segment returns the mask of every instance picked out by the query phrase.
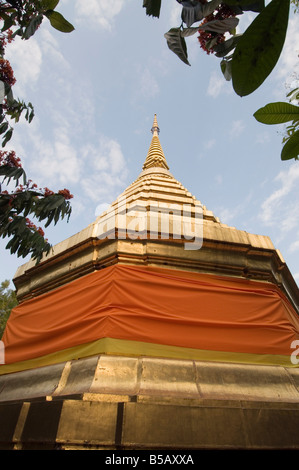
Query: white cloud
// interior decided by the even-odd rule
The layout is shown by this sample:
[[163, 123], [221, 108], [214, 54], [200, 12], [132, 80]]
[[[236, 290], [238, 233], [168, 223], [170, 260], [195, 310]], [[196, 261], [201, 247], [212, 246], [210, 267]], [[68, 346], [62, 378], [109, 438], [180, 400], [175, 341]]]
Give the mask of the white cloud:
[[89, 25], [93, 25], [100, 26], [107, 30], [111, 30], [114, 18], [116, 16], [119, 14], [125, 4], [124, 0], [77, 0], [75, 5], [77, 17], [77, 21], [81, 21], [87, 20]]
[[256, 139], [256, 143], [259, 144], [269, 143], [270, 141], [270, 137], [269, 132], [265, 131], [261, 132], [262, 133], [257, 134]]
[[220, 68], [218, 65], [218, 69], [216, 72], [215, 70], [211, 73], [208, 85], [207, 91], [207, 95], [212, 96], [210, 97], [216, 98], [221, 94], [225, 93], [228, 94], [232, 94], [233, 92], [231, 82], [226, 80], [221, 72]]
[[[294, 231], [298, 233], [299, 225], [298, 212], [299, 214], [299, 198], [298, 191], [296, 189], [299, 183], [299, 166], [297, 162], [290, 166], [287, 170], [280, 172], [275, 179], [274, 182], [279, 183], [279, 187], [270, 194], [261, 205], [261, 210], [259, 217], [264, 225], [275, 228], [276, 232], [276, 242], [285, 238], [289, 233], [294, 240]], [[290, 252], [294, 251], [298, 249], [298, 244], [295, 240], [289, 247]]]
[[159, 79], [165, 76], [169, 71], [166, 65], [167, 61], [160, 58], [154, 57], [150, 57], [147, 61], [147, 65], [141, 68], [139, 64], [135, 67], [134, 79], [135, 79], [133, 88], [132, 99], [133, 102], [137, 102], [141, 99], [151, 99], [158, 95], [160, 91]]
[[287, 93], [298, 86], [299, 68], [299, 62], [298, 58], [299, 54], [299, 41], [298, 20], [297, 18], [298, 14], [290, 16], [286, 38], [281, 55], [274, 69], [271, 74], [272, 90], [273, 100], [280, 101], [285, 101]]
[[54, 185], [56, 189], [61, 189], [61, 185], [73, 185], [79, 181], [81, 170], [81, 163], [76, 150], [70, 143], [70, 138], [66, 129], [59, 128], [54, 133], [54, 139], [42, 137], [37, 130], [32, 128], [30, 133], [31, 143], [34, 147], [27, 164], [28, 174], [41, 186], [47, 185], [52, 189], [49, 185]]
[[280, 222], [279, 228], [282, 234], [285, 234], [298, 227], [298, 219], [296, 215], [299, 211], [299, 202], [297, 201], [298, 202], [293, 202], [290, 204], [285, 204], [285, 208], [284, 213], [281, 213]]
[[213, 71], [210, 77], [207, 92], [208, 95], [213, 97], [214, 98], [218, 97], [223, 91], [223, 90], [225, 86], [225, 80], [223, 76], [218, 73], [214, 71]]
[[262, 205], [262, 211], [261, 215], [263, 219], [266, 223], [270, 223], [275, 219], [275, 215], [285, 196], [287, 196], [294, 188], [295, 184], [297, 184], [299, 180], [299, 166], [297, 162], [290, 166], [288, 170], [283, 171], [278, 174], [275, 180], [281, 183], [281, 187], [276, 190], [266, 199]]
[[139, 93], [140, 94], [144, 97], [152, 98], [158, 94], [160, 90], [158, 83], [151, 71], [147, 68], [141, 72]]
[[126, 162], [119, 143], [115, 140], [107, 137], [101, 137], [97, 143], [90, 143], [82, 145], [80, 149], [72, 144], [72, 128], [56, 128], [51, 136], [42, 136], [37, 122], [31, 129], [30, 135], [30, 156], [25, 155], [25, 166], [28, 176], [40, 187], [48, 187], [52, 190], [67, 188], [74, 194], [76, 199], [75, 210], [76, 216], [85, 209], [90, 211], [92, 202], [95, 212], [98, 206], [108, 201], [110, 203], [125, 189], [127, 174]]
[[[112, 200], [123, 190], [127, 173], [125, 160], [119, 144], [116, 140], [103, 137], [96, 143], [92, 142], [95, 119], [95, 108], [90, 91], [77, 80], [72, 80], [72, 72], [69, 62], [61, 52], [60, 44], [49, 27], [39, 31], [38, 42], [33, 38], [26, 42], [18, 42], [11, 52], [18, 66], [17, 70], [22, 78], [22, 85], [27, 88], [39, 79], [42, 84], [41, 102], [46, 115], [41, 118], [40, 112], [31, 123], [29, 133], [27, 128], [28, 124], [20, 122], [14, 140], [22, 152], [17, 152], [21, 156], [28, 176], [40, 187], [46, 186], [55, 191], [59, 189], [68, 188], [75, 197], [72, 203], [75, 215], [92, 209], [90, 202], [94, 203], [94, 209], [98, 203]], [[96, 2], [95, 11], [98, 15], [103, 11], [110, 20], [119, 11], [123, 2], [101, 2]], [[82, 115], [86, 126], [89, 122], [90, 136], [82, 135]], [[155, 82], [149, 77], [144, 77], [150, 82], [153, 93]], [[91, 2], [83, 3], [89, 13]], [[43, 56], [48, 58], [43, 63]]]
[[223, 176], [221, 175], [216, 175], [215, 178], [215, 180], [218, 185], [222, 184], [223, 180]]
[[290, 78], [293, 72], [299, 73], [299, 63], [298, 59], [299, 51], [299, 38], [298, 23], [298, 19], [295, 15], [294, 17], [290, 17], [289, 22], [287, 34], [285, 42], [278, 66], [276, 72], [279, 79], [286, 80]]
[[289, 250], [289, 252], [293, 253], [294, 252], [299, 251], [299, 240], [298, 240], [294, 242], [290, 245]]
[[101, 137], [97, 145], [91, 144], [85, 147], [81, 155], [84, 162], [85, 169], [83, 177], [80, 181], [81, 187], [88, 198], [95, 203], [95, 208], [101, 206], [108, 201], [111, 203], [124, 188], [127, 175], [126, 162], [122, 152], [120, 144], [116, 140], [103, 137]]
[[41, 48], [47, 59], [47, 62], [53, 61], [56, 67], [59, 66], [59, 68], [62, 66], [68, 69], [71, 67], [59, 49], [59, 42], [55, 38], [49, 29], [43, 27], [40, 32], [41, 42]]
[[107, 211], [110, 206], [110, 204], [105, 202], [103, 203], [98, 204], [98, 205], [95, 210], [95, 215], [96, 217], [100, 215], [104, 212]]
[[208, 141], [204, 143], [204, 147], [207, 149], [210, 149], [215, 146], [216, 142], [216, 140], [215, 139], [212, 139], [208, 140]]
[[42, 51], [36, 39], [31, 37], [29, 41], [22, 40], [18, 37], [16, 37], [15, 41], [8, 46], [6, 52], [6, 57], [11, 63], [17, 82], [14, 88], [17, 94], [25, 95], [25, 86], [33, 86], [38, 79], [41, 71], [42, 61]]
[[230, 225], [229, 224], [233, 223], [233, 220], [240, 214], [240, 210], [242, 213], [241, 206], [239, 206], [232, 209], [233, 208], [219, 208], [214, 211], [215, 215], [220, 218], [221, 223]]
[[233, 121], [232, 126], [230, 132], [230, 138], [233, 139], [240, 136], [240, 135], [243, 131], [245, 128], [245, 126], [242, 120], [235, 120], [237, 121]]
[[176, 2], [170, 2], [169, 6], [171, 7], [169, 16], [169, 23], [170, 27], [173, 27], [175, 25], [179, 25], [181, 22], [181, 15], [182, 9], [181, 5]]

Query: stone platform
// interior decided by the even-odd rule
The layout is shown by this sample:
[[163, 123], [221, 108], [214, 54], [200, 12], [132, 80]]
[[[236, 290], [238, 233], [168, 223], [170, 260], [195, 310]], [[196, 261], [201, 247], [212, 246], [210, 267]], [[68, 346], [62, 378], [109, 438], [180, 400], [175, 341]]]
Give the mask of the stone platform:
[[293, 368], [168, 359], [101, 355], [11, 374], [0, 376], [0, 449], [116, 449], [120, 450], [163, 449], [299, 449], [299, 369]]

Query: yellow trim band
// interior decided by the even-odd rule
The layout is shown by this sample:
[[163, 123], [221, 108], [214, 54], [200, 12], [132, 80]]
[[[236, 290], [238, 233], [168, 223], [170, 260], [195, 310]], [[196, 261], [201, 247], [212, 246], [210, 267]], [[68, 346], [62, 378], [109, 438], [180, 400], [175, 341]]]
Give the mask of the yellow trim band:
[[262, 354], [256, 354], [203, 350], [150, 343], [109, 338], [103, 338], [98, 340], [63, 350], [40, 357], [24, 361], [11, 364], [4, 364], [0, 366], [0, 375], [41, 367], [100, 354], [138, 356], [163, 357], [168, 358], [222, 362], [244, 363], [249, 364], [272, 365], [287, 367], [299, 367], [291, 362], [290, 356]]

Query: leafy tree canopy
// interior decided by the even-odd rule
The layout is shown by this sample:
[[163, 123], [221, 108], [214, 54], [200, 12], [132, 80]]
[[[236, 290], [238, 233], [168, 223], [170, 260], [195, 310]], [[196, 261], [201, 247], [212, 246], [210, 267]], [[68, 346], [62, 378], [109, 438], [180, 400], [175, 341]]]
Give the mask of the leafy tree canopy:
[[[213, 54], [220, 59], [220, 66], [225, 79], [232, 82], [233, 89], [240, 97], [249, 95], [258, 89], [271, 73], [278, 61], [284, 46], [289, 20], [290, 5], [293, 4], [296, 13], [299, 5], [298, 0], [272, 0], [265, 6], [265, 0], [175, 0], [182, 5], [181, 24], [172, 28], [164, 35], [169, 49], [177, 55], [186, 65], [190, 65], [188, 57], [186, 38], [196, 34], [201, 47], [207, 54]], [[299, 154], [299, 120], [298, 101], [294, 102], [294, 96], [299, 97], [298, 89], [291, 91], [293, 103], [271, 103], [257, 111], [253, 116], [259, 121], [265, 124], [273, 124], [290, 121], [281, 155], [282, 160], [297, 159]], [[162, 7], [161, 0], [142, 0], [147, 15], [158, 18]], [[255, 12], [256, 16], [244, 33], [236, 34], [236, 28], [239, 22], [239, 17], [249, 12]]]
[[10, 315], [11, 311], [18, 303], [16, 297], [15, 291], [9, 288], [10, 284], [9, 280], [4, 280], [6, 281], [1, 282], [0, 287], [0, 338], [2, 337], [7, 321]]
[[[28, 179], [20, 158], [16, 156], [15, 152], [2, 150], [0, 154], [0, 175], [2, 182], [0, 180], [0, 237], [10, 239], [5, 247], [18, 256], [24, 257], [30, 254], [38, 263], [44, 254], [49, 253], [51, 246], [46, 238], [42, 228], [35, 225], [29, 217], [33, 217], [38, 223], [43, 222], [45, 227], [52, 223], [56, 224], [61, 218], [70, 217], [71, 209], [69, 200], [73, 197], [66, 188], [55, 192], [47, 188], [39, 188], [32, 180]], [[13, 133], [13, 122], [17, 124], [22, 114], [30, 124], [34, 116], [34, 109], [31, 103], [27, 104], [13, 96], [12, 88], [16, 81], [11, 65], [5, 58], [6, 47], [18, 36], [23, 40], [29, 40], [36, 32], [45, 18], [49, 20], [52, 27], [64, 33], [69, 33], [75, 29], [56, 9], [60, 0], [0, 0], [0, 19], [2, 26], [0, 33], [0, 135], [2, 139], [2, 149], [11, 140]]]

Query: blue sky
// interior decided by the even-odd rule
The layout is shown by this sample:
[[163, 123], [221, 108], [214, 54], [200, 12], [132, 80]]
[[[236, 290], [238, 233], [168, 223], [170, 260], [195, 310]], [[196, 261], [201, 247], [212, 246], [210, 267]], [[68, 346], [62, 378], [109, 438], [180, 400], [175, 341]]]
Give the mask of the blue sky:
[[[22, 121], [17, 125], [10, 146], [22, 160], [28, 176], [40, 186], [55, 190], [67, 188], [76, 196], [72, 200], [73, 213], [68, 223], [63, 221], [47, 229], [46, 234], [52, 245], [82, 230], [139, 175], [150, 144], [153, 118], [156, 112], [160, 129], [160, 141], [172, 174], [224, 223], [254, 234], [267, 235], [281, 252], [298, 284], [299, 281], [299, 163], [292, 161], [281, 162], [280, 157], [283, 126], [265, 126], [254, 119], [253, 114], [258, 108], [272, 101], [285, 101], [289, 84], [294, 83], [294, 75], [298, 70], [299, 37], [297, 16], [292, 11], [284, 51], [272, 74], [254, 94], [241, 98], [233, 92], [231, 82], [226, 82], [220, 70], [220, 60], [201, 51], [195, 35], [187, 39], [190, 67], [184, 64], [169, 50], [163, 35], [172, 27], [180, 26], [180, 5], [174, 0], [163, 0], [160, 19], [147, 17], [141, 0], [61, 0], [57, 9], [77, 28], [70, 34], [62, 34], [51, 28], [46, 18], [35, 36], [28, 41], [15, 41], [7, 51], [17, 79], [13, 94], [26, 101], [31, 101], [35, 108], [35, 117], [31, 124]], [[13, 278], [16, 268], [26, 260], [10, 255], [4, 248], [7, 242], [0, 240], [0, 281]], [[241, 18], [239, 31], [243, 31], [255, 15], [250, 13]]]

